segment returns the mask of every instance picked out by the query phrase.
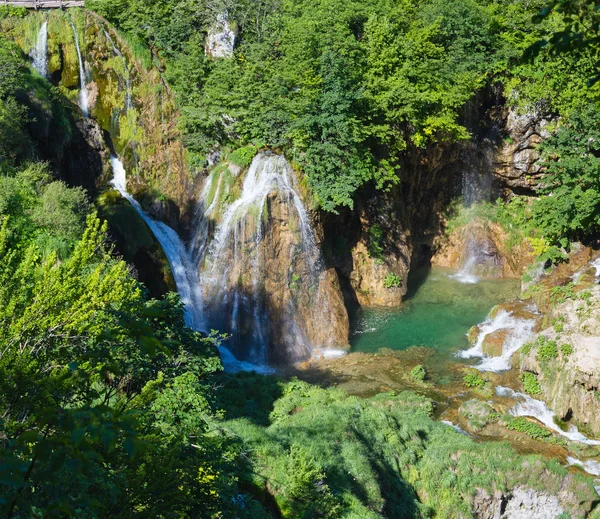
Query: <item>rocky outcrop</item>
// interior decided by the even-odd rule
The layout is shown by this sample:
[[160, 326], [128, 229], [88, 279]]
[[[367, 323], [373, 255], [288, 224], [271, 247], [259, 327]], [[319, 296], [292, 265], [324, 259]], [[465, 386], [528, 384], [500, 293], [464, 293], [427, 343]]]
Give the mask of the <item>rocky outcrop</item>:
[[504, 110], [505, 125], [503, 129], [503, 141], [496, 149], [494, 155], [494, 176], [508, 190], [518, 194], [525, 194], [534, 192], [543, 175], [539, 152], [537, 148], [540, 143], [551, 135], [550, 131], [552, 120], [549, 116], [539, 112], [519, 114], [516, 108], [511, 107]]
[[552, 410], [565, 421], [572, 421], [595, 436], [600, 437], [600, 286], [594, 285], [576, 294], [571, 292], [559, 297], [567, 299], [555, 305], [552, 312], [551, 325], [538, 335], [521, 359], [521, 369], [536, 374], [543, 393], [543, 398]]
[[499, 225], [482, 219], [477, 219], [459, 228], [447, 236], [440, 236], [436, 241], [436, 250], [431, 261], [432, 265], [457, 269], [461, 269], [470, 261], [475, 262], [471, 267], [471, 273], [481, 278], [519, 278], [534, 259], [534, 253], [530, 244], [526, 241], [509, 248], [507, 244], [506, 234]]
[[231, 334], [230, 346], [239, 358], [257, 363], [282, 364], [307, 360], [314, 355], [327, 354], [327, 350], [344, 350], [348, 348], [349, 321], [336, 271], [324, 265], [311, 219], [301, 199], [300, 192], [293, 170], [284, 158], [270, 153], [260, 153], [246, 173], [233, 171], [225, 164], [218, 166], [205, 183], [195, 221], [194, 247], [197, 260], [204, 308], [205, 327]]

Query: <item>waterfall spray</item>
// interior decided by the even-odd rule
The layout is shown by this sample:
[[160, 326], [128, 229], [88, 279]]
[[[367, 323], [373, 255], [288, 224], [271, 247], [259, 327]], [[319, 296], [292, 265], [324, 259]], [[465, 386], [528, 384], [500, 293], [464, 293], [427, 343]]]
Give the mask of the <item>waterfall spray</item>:
[[30, 54], [33, 66], [41, 76], [48, 77], [48, 21], [45, 20], [38, 33], [36, 45]]
[[[202, 297], [197, 270], [188, 253], [184, 244], [176, 232], [169, 226], [150, 217], [127, 190], [126, 171], [118, 156], [112, 155], [110, 159], [113, 172], [112, 186], [120, 192], [123, 197], [127, 199], [148, 226], [160, 244], [170, 264], [178, 291], [184, 305], [184, 314], [186, 326], [199, 330], [199, 311], [202, 307]], [[245, 362], [239, 362], [227, 348], [220, 345], [219, 349], [225, 369], [232, 372], [241, 371], [255, 371], [265, 373], [272, 373], [270, 369], [264, 366], [258, 366]]]
[[80, 88], [79, 97], [79, 105], [83, 113], [84, 117], [89, 117], [88, 95], [86, 77], [84, 64], [80, 47], [78, 33], [75, 25], [72, 19], [71, 24], [73, 31], [76, 49], [78, 57], [79, 67]]
[[[199, 201], [193, 240], [190, 252], [198, 265], [199, 277], [204, 293], [201, 319], [205, 328], [217, 328], [232, 335], [232, 342], [239, 353], [253, 362], [263, 364], [273, 361], [272, 345], [278, 344], [277, 360], [306, 358], [312, 354], [314, 346], [325, 347], [324, 343], [315, 345], [297, 318], [300, 313], [314, 321], [329, 313], [329, 301], [324, 289], [325, 271], [307, 211], [297, 191], [294, 174], [284, 157], [268, 153], [261, 153], [255, 157], [243, 180], [241, 191], [235, 200], [228, 204], [222, 201], [231, 199], [232, 183], [239, 186], [229, 170], [215, 172], [207, 179]], [[283, 221], [284, 230], [273, 231], [271, 211], [278, 211], [274, 221]], [[273, 262], [284, 267], [284, 272], [272, 272]], [[300, 308], [299, 300], [309, 302], [310, 308]], [[271, 303], [269, 299], [274, 293], [278, 303]]]

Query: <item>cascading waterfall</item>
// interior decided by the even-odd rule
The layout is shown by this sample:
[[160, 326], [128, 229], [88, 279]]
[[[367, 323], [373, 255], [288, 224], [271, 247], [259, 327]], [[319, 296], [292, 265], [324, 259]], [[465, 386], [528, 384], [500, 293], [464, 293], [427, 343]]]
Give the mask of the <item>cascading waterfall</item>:
[[[110, 160], [113, 173], [112, 186], [119, 191], [124, 198], [128, 200], [148, 226], [160, 244], [170, 264], [178, 291], [184, 305], [185, 313], [185, 322], [188, 327], [198, 330], [200, 311], [202, 307], [202, 295], [196, 267], [193, 263], [184, 244], [177, 233], [169, 226], [150, 217], [127, 190], [126, 170], [118, 157], [112, 154]], [[238, 361], [227, 348], [220, 345], [219, 349], [224, 366], [227, 371], [256, 371], [266, 373], [271, 372], [268, 368]]]
[[[204, 293], [203, 328], [215, 328], [230, 334], [238, 355], [260, 364], [301, 359], [311, 355], [315, 346], [326, 348], [332, 344], [315, 344], [306, 329], [307, 317], [300, 324], [299, 313], [305, 317], [314, 313], [328, 314], [329, 302], [325, 290], [325, 272], [307, 211], [296, 189], [294, 174], [284, 157], [268, 153], [261, 153], [255, 157], [245, 177], [238, 197], [228, 205], [222, 201], [231, 198], [237, 178], [228, 170], [214, 172], [207, 180], [200, 198], [191, 253], [199, 266], [200, 280]], [[277, 294], [274, 301], [268, 301], [272, 294]], [[280, 351], [269, 351], [274, 344]], [[281, 226], [273, 232], [272, 225]], [[278, 213], [272, 218], [273, 211]]]
[[[502, 310], [496, 314], [493, 318], [488, 318], [485, 322], [480, 325], [480, 332], [475, 343], [470, 349], [458, 353], [461, 358], [471, 358], [480, 357], [483, 359], [474, 367], [482, 371], [491, 371], [495, 372], [506, 371], [511, 368], [510, 362], [513, 355], [517, 351], [528, 342], [534, 338], [535, 321], [532, 319], [524, 319], [515, 317], [512, 313]], [[483, 352], [483, 344], [487, 336], [502, 330], [507, 330], [508, 332], [503, 344], [502, 355], [495, 357], [488, 357]]]
[[600, 441], [589, 439], [577, 430], [577, 426], [571, 425], [569, 431], [563, 431], [555, 422], [555, 413], [542, 401], [534, 399], [528, 395], [518, 392], [506, 387], [498, 386], [496, 389], [496, 394], [501, 397], [505, 397], [518, 400], [518, 402], [508, 411], [511, 416], [518, 417], [531, 417], [537, 419], [549, 429], [563, 436], [572, 441], [582, 443], [589, 445], [600, 445]]
[[48, 77], [48, 21], [45, 20], [38, 33], [36, 45], [30, 54], [33, 66], [41, 76]]
[[89, 117], [89, 108], [87, 86], [87, 82], [84, 64], [80, 47], [78, 33], [74, 23], [71, 19], [71, 24], [73, 32], [76, 49], [78, 57], [79, 67], [80, 88], [79, 97], [79, 105], [85, 118]]

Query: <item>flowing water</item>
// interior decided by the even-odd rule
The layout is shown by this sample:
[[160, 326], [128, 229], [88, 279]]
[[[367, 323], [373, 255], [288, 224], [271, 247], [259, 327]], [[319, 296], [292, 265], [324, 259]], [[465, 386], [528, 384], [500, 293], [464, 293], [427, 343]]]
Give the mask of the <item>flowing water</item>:
[[[168, 260], [172, 270], [178, 292], [184, 304], [186, 326], [199, 330], [199, 311], [202, 307], [200, 285], [195, 266], [192, 261], [184, 244], [177, 233], [169, 226], [153, 219], [144, 211], [139, 203], [128, 193], [127, 188], [126, 170], [118, 157], [112, 155], [110, 160], [113, 173], [112, 186], [119, 191], [124, 198], [128, 200], [148, 226], [160, 244]], [[256, 371], [266, 373], [271, 371], [267, 368], [238, 361], [227, 348], [220, 346], [219, 348], [225, 369], [232, 372], [241, 371]]]
[[37, 37], [36, 47], [31, 51], [30, 55], [32, 59], [32, 64], [41, 76], [48, 77], [48, 23], [46, 19], [42, 25]]
[[[496, 314], [493, 318], [488, 317], [480, 326], [480, 332], [474, 345], [467, 350], [459, 353], [459, 356], [463, 358], [479, 358], [483, 359], [474, 367], [482, 371], [491, 371], [495, 372], [506, 371], [511, 368], [510, 363], [513, 354], [528, 342], [534, 338], [535, 321], [531, 319], [525, 319], [514, 316], [511, 312], [502, 310]], [[494, 357], [486, 356], [483, 352], [483, 344], [487, 336], [500, 331], [506, 331], [508, 332], [503, 344], [502, 355]], [[533, 307], [529, 310], [534, 313], [536, 308]]]
[[[328, 311], [328, 298], [324, 290], [324, 270], [309, 217], [296, 188], [294, 173], [284, 157], [268, 153], [261, 153], [255, 157], [242, 182], [228, 169], [216, 170], [207, 180], [199, 200], [192, 243], [191, 252], [198, 266], [200, 282], [204, 293], [200, 320], [204, 329], [218, 329], [232, 336], [232, 343], [239, 357], [261, 364], [272, 362], [272, 348], [276, 343], [280, 360], [308, 358], [316, 348], [327, 344], [315, 344], [306, 329], [307, 320], [315, 321]], [[234, 197], [234, 191], [241, 188], [240, 194]], [[301, 298], [308, 303], [300, 308]], [[278, 211], [274, 218], [271, 211]]]
[[467, 333], [472, 326], [482, 322], [493, 306], [516, 297], [519, 292], [519, 282], [512, 280], [482, 280], [477, 284], [464, 284], [454, 278], [455, 272], [448, 269], [435, 268], [411, 273], [406, 301], [400, 309], [366, 309], [360, 313], [353, 327], [353, 334], [351, 340], [353, 351], [374, 352], [381, 348], [401, 350], [414, 346], [433, 347], [442, 373], [446, 364], [456, 362], [455, 353], [468, 348]]
[[73, 31], [75, 44], [78, 57], [79, 69], [80, 89], [78, 98], [80, 107], [85, 118], [89, 117], [89, 108], [88, 99], [87, 82], [84, 63], [82, 56], [77, 29], [73, 21], [71, 19], [71, 26]]
[[555, 419], [556, 415], [544, 402], [534, 399], [528, 395], [518, 392], [506, 387], [498, 386], [496, 389], [496, 394], [501, 397], [505, 397], [518, 400], [518, 402], [509, 410], [509, 414], [516, 417], [531, 417], [536, 419], [543, 424], [549, 429], [563, 436], [572, 441], [583, 443], [589, 445], [600, 445], [600, 441], [590, 440], [578, 431], [577, 427], [572, 425], [568, 431], [564, 431], [556, 424]]

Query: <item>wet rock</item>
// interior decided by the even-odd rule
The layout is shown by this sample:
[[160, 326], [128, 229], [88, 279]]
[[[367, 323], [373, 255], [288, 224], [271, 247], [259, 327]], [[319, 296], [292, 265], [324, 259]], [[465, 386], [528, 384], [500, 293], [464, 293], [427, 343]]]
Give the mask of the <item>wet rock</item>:
[[526, 267], [533, 259], [533, 251], [527, 241], [509, 250], [505, 246], [506, 240], [505, 232], [498, 225], [482, 220], [476, 220], [456, 230], [445, 240], [441, 241], [431, 261], [432, 265], [457, 269], [464, 267], [468, 262], [472, 263], [469, 267], [470, 273], [480, 278], [514, 278], [521, 277]]
[[458, 411], [459, 415], [466, 423], [468, 430], [475, 433], [479, 432], [489, 423], [494, 419], [495, 412], [493, 408], [489, 403], [476, 399], [472, 399], [462, 404]]
[[482, 331], [479, 325], [473, 325], [475, 326], [471, 327], [467, 335], [467, 338], [470, 345], [474, 345], [477, 341]]
[[503, 329], [487, 334], [483, 340], [482, 345], [482, 352], [486, 355], [490, 357], [498, 357], [502, 356], [504, 344], [507, 338], [510, 334], [511, 330], [507, 329]]

